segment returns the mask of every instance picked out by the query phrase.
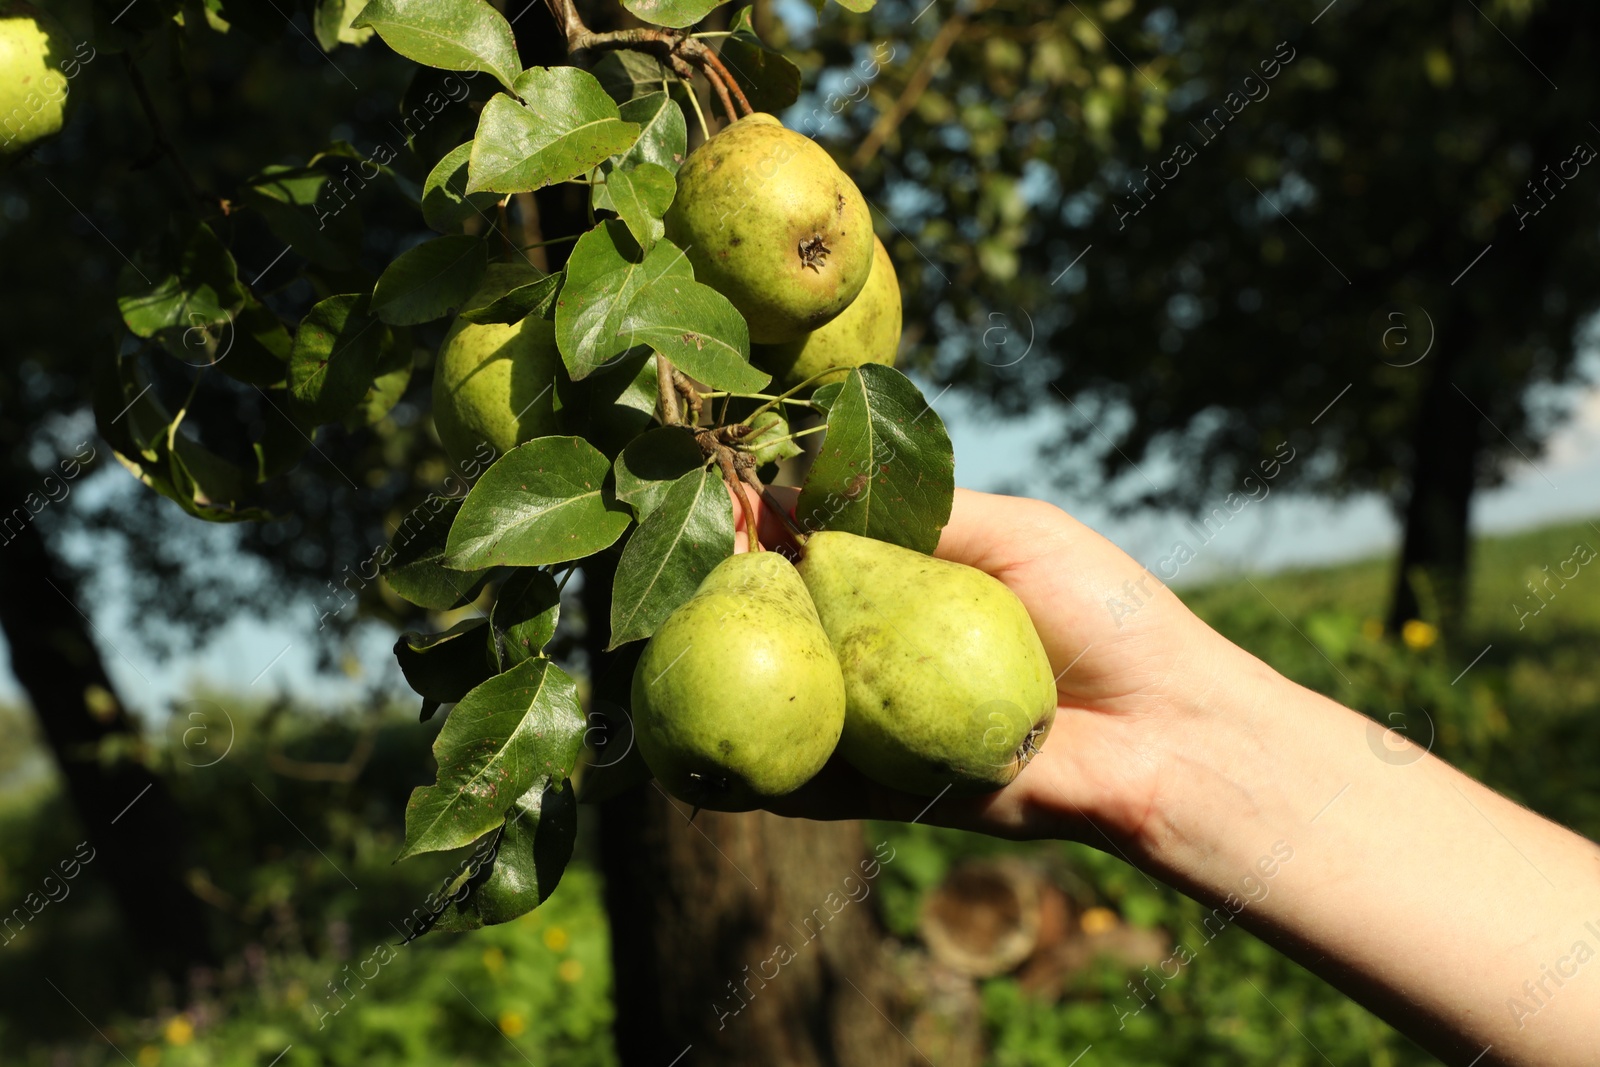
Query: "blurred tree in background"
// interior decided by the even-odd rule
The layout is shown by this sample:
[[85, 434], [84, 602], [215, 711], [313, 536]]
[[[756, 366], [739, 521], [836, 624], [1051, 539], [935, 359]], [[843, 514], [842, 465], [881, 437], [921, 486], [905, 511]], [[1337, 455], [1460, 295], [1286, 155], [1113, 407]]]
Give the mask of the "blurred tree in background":
[[[1600, 305], [1600, 201], [1588, 187], [1600, 133], [1590, 120], [1599, 75], [1587, 52], [1597, 12], [1523, 0], [1464, 5], [1428, 0], [1393, 5], [994, 2], [933, 8], [891, 2], [810, 42], [827, 84], [870, 83], [865, 102], [812, 110], [822, 138], [844, 154], [895, 243], [910, 322], [926, 330], [917, 351], [931, 373], [987, 396], [1002, 414], [1058, 410], [1060, 437], [1049, 453], [1054, 473], [1078, 495], [1099, 491], [1125, 508], [1180, 505], [1221, 526], [1234, 500], [1260, 490], [1262, 466], [1295, 451], [1279, 484], [1336, 496], [1375, 490], [1389, 500], [1404, 527], [1390, 625], [1424, 614], [1454, 626], [1461, 610], [1471, 494], [1533, 458], [1564, 414], [1546, 386], [1575, 380], [1583, 323]], [[870, 55], [886, 41], [898, 56], [871, 79]], [[1036, 492], [1044, 475], [1018, 471], [1016, 485]]]

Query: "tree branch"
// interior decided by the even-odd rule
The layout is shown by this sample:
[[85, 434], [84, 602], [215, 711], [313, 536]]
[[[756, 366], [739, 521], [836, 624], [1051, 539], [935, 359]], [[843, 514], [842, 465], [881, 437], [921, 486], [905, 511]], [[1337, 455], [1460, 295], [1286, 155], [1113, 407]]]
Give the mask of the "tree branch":
[[165, 129], [151, 99], [145, 82], [130, 52], [123, 52], [122, 61], [131, 81], [137, 98], [150, 126], [157, 150], [169, 159], [188, 195], [203, 208], [211, 208], [212, 202], [202, 195], [197, 184], [166, 134]]

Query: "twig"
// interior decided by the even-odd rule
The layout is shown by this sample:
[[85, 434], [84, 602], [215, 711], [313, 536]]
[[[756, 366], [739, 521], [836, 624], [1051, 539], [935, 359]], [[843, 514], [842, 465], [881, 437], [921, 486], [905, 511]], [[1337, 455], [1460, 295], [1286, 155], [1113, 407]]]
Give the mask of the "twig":
[[754, 113], [754, 109], [731, 73], [721, 60], [718, 54], [698, 40], [692, 38], [683, 42], [680, 46], [687, 55], [700, 61], [709, 77], [713, 69], [723, 79], [742, 107], [745, 115]]
[[172, 163], [188, 195], [202, 207], [211, 207], [211, 202], [200, 192], [197, 184], [166, 134], [164, 126], [155, 108], [143, 78], [130, 52], [124, 52], [122, 56], [123, 64], [131, 81], [137, 98], [150, 126], [156, 147]]
[[682, 417], [678, 402], [678, 394], [673, 378], [673, 367], [667, 359], [658, 353], [656, 359], [660, 413], [663, 424], [669, 426], [682, 425]]
[[730, 122], [736, 121], [741, 117], [735, 109], [727, 87], [718, 73], [709, 66], [703, 66], [702, 71], [707, 81], [717, 93], [723, 105], [724, 110]]

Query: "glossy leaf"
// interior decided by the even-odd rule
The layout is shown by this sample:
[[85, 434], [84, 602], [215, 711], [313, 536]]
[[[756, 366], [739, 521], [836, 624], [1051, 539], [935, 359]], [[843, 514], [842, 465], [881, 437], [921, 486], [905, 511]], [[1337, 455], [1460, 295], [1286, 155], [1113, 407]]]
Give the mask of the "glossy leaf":
[[508, 810], [531, 789], [568, 778], [581, 748], [585, 724], [574, 681], [550, 660], [531, 659], [473, 688], [453, 709], [432, 746], [438, 768], [436, 784], [414, 789], [405, 811], [405, 841], [397, 860], [420, 853], [462, 847], [503, 823]]
[[487, 256], [484, 241], [476, 236], [446, 236], [432, 239], [405, 251], [385, 268], [373, 291], [371, 303], [373, 313], [386, 323], [393, 325], [416, 325], [442, 318], [455, 312], [475, 290], [485, 271]]
[[511, 921], [534, 909], [554, 891], [572, 855], [577, 833], [577, 803], [570, 781], [553, 784], [537, 783], [515, 802], [502, 828], [489, 840], [491, 847], [480, 861], [475, 854], [474, 861], [447, 890], [448, 903], [437, 919], [436, 928], [444, 932], [462, 932]]
[[[624, 49], [607, 51], [594, 66], [593, 73], [607, 93], [620, 104], [657, 91], [661, 91], [675, 80], [676, 75], [650, 54]], [[632, 116], [623, 116], [635, 121]]]
[[953, 453], [943, 423], [910, 380], [894, 369], [870, 363], [849, 373], [829, 411], [826, 436], [819, 455], [802, 490], [796, 512], [803, 524], [812, 515], [824, 516], [822, 528], [859, 534], [924, 552], [932, 552], [949, 517], [953, 496]]
[[749, 392], [764, 385], [771, 377], [750, 365], [748, 329], [742, 316], [721, 294], [695, 281], [688, 259], [670, 241], [660, 240], [648, 255], [642, 253], [623, 224], [608, 221], [581, 237], [567, 262], [567, 278], [556, 311], [557, 344], [573, 379], [584, 378], [641, 343], [656, 349], [692, 378], [717, 388]]
[[340, 44], [361, 45], [371, 38], [373, 30], [369, 28], [359, 29], [352, 27], [351, 23], [365, 5], [363, 0], [317, 0], [312, 19], [313, 31], [319, 45], [326, 51], [331, 52]]
[[434, 494], [405, 514], [398, 524], [383, 556], [382, 574], [391, 589], [402, 598], [421, 607], [440, 611], [457, 607], [475, 596], [486, 576], [485, 572], [463, 572], [445, 567], [442, 562], [450, 528], [463, 501]]
[[390, 413], [403, 395], [411, 379], [413, 367], [413, 349], [410, 330], [402, 329], [384, 331], [384, 340], [375, 366], [373, 383], [349, 418], [354, 428], [376, 425]]
[[651, 636], [670, 613], [689, 599], [709, 571], [734, 551], [734, 522], [731, 502], [720, 474], [697, 469], [674, 481], [657, 507], [644, 519], [623, 550], [617, 569], [612, 595], [610, 648]]
[[615, 466], [616, 490], [618, 498], [628, 504], [641, 522], [657, 507], [674, 483], [686, 474], [705, 465], [705, 458], [691, 431], [683, 427], [657, 427], [646, 432], [627, 445], [618, 456]]
[[468, 168], [473, 142], [469, 141], [448, 152], [433, 168], [424, 183], [421, 205], [424, 219], [429, 227], [441, 233], [456, 233], [466, 219], [476, 216], [489, 217], [489, 212], [498, 199], [495, 193], [467, 193]]
[[429, 634], [406, 632], [400, 635], [394, 646], [395, 657], [407, 682], [415, 692], [429, 701], [448, 704], [460, 701], [471, 691], [497, 673], [497, 665], [493, 657], [488, 621], [480, 618], [461, 621], [444, 632]]
[[548, 571], [537, 568], [519, 568], [500, 588], [491, 612], [490, 620], [496, 637], [496, 653], [503, 669], [538, 655], [554, 635], [559, 618], [560, 594], [556, 581]]
[[288, 379], [292, 395], [309, 418], [321, 424], [339, 420], [360, 401], [374, 380], [378, 356], [383, 340], [383, 326], [367, 312], [367, 294], [344, 294], [328, 298], [315, 305], [298, 327], [291, 356]]
[[727, 0], [623, 0], [623, 6], [642, 21], [655, 25], [673, 28], [682, 28], [694, 25]]
[[553, 318], [557, 299], [564, 280], [564, 274], [559, 272], [514, 288], [495, 300], [481, 307], [469, 309], [460, 315], [466, 321], [482, 324], [513, 324], [531, 316], [546, 319]]
[[[675, 175], [687, 155], [687, 126], [681, 107], [664, 92], [652, 92], [623, 102], [619, 108], [622, 119], [638, 123], [641, 131], [633, 146], [626, 152], [612, 158], [602, 166], [607, 174], [647, 163], [657, 164]], [[613, 210], [609, 186], [605, 181], [592, 186], [591, 205], [597, 209]]]
[[626, 511], [603, 488], [610, 465], [604, 455], [583, 439], [574, 437], [542, 437], [515, 447], [485, 472], [467, 496], [451, 528], [446, 547], [446, 562], [449, 567], [467, 570], [499, 565], [538, 566], [582, 558], [611, 546], [630, 524]]
[[655, 163], [641, 163], [631, 168], [614, 170], [607, 176], [605, 187], [609, 189], [610, 209], [617, 213], [641, 248], [647, 251], [664, 235], [663, 217], [674, 199], [676, 184], [671, 171]]
[[629, 150], [639, 134], [639, 125], [622, 120], [618, 107], [592, 75], [575, 67], [561, 66], [552, 68], [532, 67], [516, 79], [516, 90], [524, 103], [504, 94], [493, 97], [483, 109], [471, 152], [467, 190], [507, 193], [534, 190], [591, 170], [609, 157]]
[[515, 82], [520, 66], [513, 30], [507, 20], [485, 0], [371, 0], [351, 25], [373, 28], [394, 51], [420, 64], [455, 71], [481, 71], [492, 75], [509, 89]]

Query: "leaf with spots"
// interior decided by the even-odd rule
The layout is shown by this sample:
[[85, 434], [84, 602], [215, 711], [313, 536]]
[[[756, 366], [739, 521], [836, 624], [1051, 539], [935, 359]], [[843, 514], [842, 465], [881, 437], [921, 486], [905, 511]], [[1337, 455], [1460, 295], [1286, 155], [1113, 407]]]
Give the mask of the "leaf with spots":
[[581, 380], [642, 344], [661, 353], [692, 378], [718, 389], [749, 392], [766, 384], [771, 377], [749, 364], [749, 330], [742, 316], [724, 296], [694, 280], [693, 270], [680, 248], [661, 239], [648, 254], [643, 253], [623, 223], [611, 219], [581, 237], [567, 262], [565, 283], [556, 309], [556, 341], [573, 380]]
[[509, 451], [485, 472], [469, 493], [450, 529], [445, 552], [444, 565], [461, 571], [494, 566], [539, 566], [579, 559], [611, 546], [631, 523], [628, 512], [604, 486], [610, 463], [603, 454], [582, 438], [553, 436], [533, 439]]
[[940, 531], [948, 521], [953, 500], [954, 464], [951, 444], [941, 419], [910, 380], [894, 369], [874, 364], [854, 369], [831, 400], [823, 445], [800, 496], [796, 515], [802, 523], [815, 514], [826, 529], [850, 532], [930, 554], [937, 545]]
[[452, 709], [432, 748], [438, 767], [436, 784], [413, 789], [405, 814], [405, 839], [397, 860], [425, 852], [447, 850], [467, 845], [504, 822], [508, 814], [530, 789], [567, 779], [581, 751], [585, 722], [574, 681], [550, 660], [532, 658], [474, 688]]
[[639, 124], [622, 120], [618, 107], [591, 74], [573, 67], [561, 66], [550, 68], [532, 67], [516, 78], [516, 91], [523, 102], [499, 93], [484, 106], [472, 145], [466, 191], [510, 193], [535, 190], [591, 170], [610, 157], [630, 150], [640, 133]]

